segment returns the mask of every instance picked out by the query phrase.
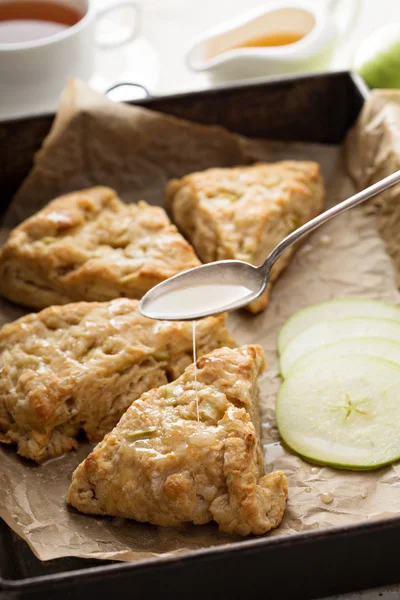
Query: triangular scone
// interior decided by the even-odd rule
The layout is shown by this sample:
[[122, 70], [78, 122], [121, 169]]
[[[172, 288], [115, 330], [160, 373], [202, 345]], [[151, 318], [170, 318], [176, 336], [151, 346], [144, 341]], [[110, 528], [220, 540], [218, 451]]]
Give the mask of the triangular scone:
[[[238, 259], [259, 266], [276, 245], [291, 232], [321, 212], [324, 200], [324, 188], [319, 165], [313, 162], [285, 161], [271, 164], [261, 163], [246, 167], [212, 169], [188, 175], [179, 180], [172, 180], [167, 187], [168, 202], [174, 221], [193, 246], [201, 260], [206, 263], [226, 259]], [[271, 285], [290, 260], [295, 250], [292, 246], [274, 265], [266, 293], [247, 307], [250, 311], [256, 313], [264, 309], [268, 302]]]
[[[77, 445], [76, 437], [80, 430], [84, 431], [89, 439], [99, 440], [114, 427], [127, 407], [143, 393], [178, 377], [193, 360], [192, 335], [191, 323], [153, 321], [142, 316], [137, 310], [138, 300], [117, 299], [108, 303], [80, 303], [51, 307], [39, 313], [29, 315], [3, 327], [0, 332], [0, 355], [3, 365], [0, 375], [0, 441], [18, 444], [18, 453], [39, 462], [72, 449]], [[233, 341], [224, 325], [224, 316], [201, 319], [197, 325], [197, 351], [202, 355], [220, 346], [233, 346]]]
[[[287, 481], [282, 471], [264, 475], [263, 462], [258, 433], [258, 389], [257, 378], [266, 364], [261, 346], [244, 346], [236, 349], [220, 348], [199, 359], [196, 385], [193, 365], [189, 366], [181, 377], [172, 383], [146, 393], [133, 403], [112, 432], [106, 436], [74, 473], [67, 500], [72, 506], [85, 513], [126, 517], [163, 526], [174, 526], [187, 522], [203, 524], [215, 519], [222, 531], [238, 535], [262, 534], [279, 525], [283, 516], [287, 495]], [[199, 423], [196, 414], [196, 389], [198, 389]]]
[[0, 254], [0, 294], [8, 299], [25, 306], [41, 309], [51, 305], [80, 301], [107, 301], [120, 296], [139, 299], [151, 288], [162, 281], [180, 272], [200, 264], [192, 248], [171, 223], [162, 207], [151, 206], [142, 201], [137, 204], [124, 204], [114, 190], [104, 187], [96, 187], [66, 195], [55, 200], [12, 231]]

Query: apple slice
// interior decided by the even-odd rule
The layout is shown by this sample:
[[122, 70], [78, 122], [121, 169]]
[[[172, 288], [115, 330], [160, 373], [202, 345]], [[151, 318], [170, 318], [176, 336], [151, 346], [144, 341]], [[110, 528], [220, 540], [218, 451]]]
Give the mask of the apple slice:
[[400, 366], [385, 360], [366, 356], [337, 357], [322, 364], [309, 364], [308, 370], [297, 370], [283, 383], [277, 397], [276, 412], [277, 426], [284, 441], [291, 449], [311, 461], [349, 469], [374, 469], [400, 459], [400, 404], [399, 400], [400, 380]]
[[278, 338], [278, 350], [281, 355], [288, 344], [300, 333], [319, 322], [332, 319], [354, 316], [363, 317], [382, 318], [400, 321], [400, 307], [384, 302], [376, 300], [364, 299], [341, 299], [318, 303], [299, 310], [290, 317], [285, 323], [280, 330]]
[[347, 339], [321, 347], [308, 353], [296, 361], [290, 370], [287, 377], [289, 377], [296, 371], [300, 369], [307, 369], [309, 364], [321, 364], [335, 358], [341, 356], [366, 355], [387, 360], [400, 365], [400, 343], [389, 339], [366, 337], [361, 338]]
[[280, 359], [280, 366], [281, 374], [286, 377], [296, 361], [313, 350], [346, 339], [365, 337], [369, 337], [384, 338], [400, 342], [400, 322], [387, 319], [381, 319], [362, 317], [348, 317], [319, 322], [296, 336], [290, 344], [285, 349]]

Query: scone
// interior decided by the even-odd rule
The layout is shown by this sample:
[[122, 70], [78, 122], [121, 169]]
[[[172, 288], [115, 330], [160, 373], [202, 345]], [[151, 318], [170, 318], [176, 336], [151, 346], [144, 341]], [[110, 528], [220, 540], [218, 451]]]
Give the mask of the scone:
[[[197, 384], [194, 375], [194, 365], [189, 366], [181, 377], [172, 383], [146, 393], [133, 403], [114, 430], [106, 436], [74, 473], [66, 501], [83, 513], [124, 517], [163, 526], [175, 526], [188, 522], [204, 524], [212, 520], [217, 522], [221, 531], [237, 535], [262, 534], [279, 525], [283, 517], [287, 495], [287, 481], [282, 471], [264, 475], [263, 461], [258, 432], [258, 391], [257, 378], [266, 365], [261, 346], [244, 346], [236, 349], [220, 348], [197, 360]], [[198, 398], [199, 422], [197, 418], [196, 394]]]
[[[174, 221], [193, 246], [200, 259], [205, 263], [228, 259], [236, 259], [260, 266], [276, 245], [291, 232], [320, 213], [324, 202], [324, 188], [319, 165], [313, 162], [285, 161], [271, 164], [261, 163], [246, 167], [212, 169], [188, 175], [179, 180], [172, 180], [167, 187], [168, 204]], [[266, 307], [272, 283], [287, 264], [295, 251], [293, 246], [277, 261], [272, 270], [269, 284], [266, 293], [247, 307], [255, 314]]]
[[160, 282], [182, 271], [200, 265], [199, 261], [191, 247], [171, 224], [164, 210], [160, 207], [151, 206], [143, 202], [128, 205], [122, 202], [113, 190], [105, 187], [96, 187], [59, 197], [12, 231], [0, 254], [0, 294], [13, 302], [37, 309], [41, 309], [51, 305], [79, 301], [108, 301], [117, 297], [141, 298], [148, 290]]
[[[23, 456], [39, 462], [77, 447], [76, 435], [82, 430], [90, 440], [99, 440], [114, 427], [127, 407], [143, 393], [178, 377], [193, 360], [192, 335], [191, 323], [153, 321], [142, 316], [137, 309], [138, 301], [127, 299], [117, 299], [108, 303], [80, 303], [51, 307], [35, 314], [31, 314], [3, 327], [0, 332], [0, 354], [2, 365], [0, 376], [0, 441], [18, 445], [18, 452]], [[202, 319], [197, 325], [197, 350], [201, 355], [221, 346], [233, 346], [233, 341], [224, 325], [224, 316]]]

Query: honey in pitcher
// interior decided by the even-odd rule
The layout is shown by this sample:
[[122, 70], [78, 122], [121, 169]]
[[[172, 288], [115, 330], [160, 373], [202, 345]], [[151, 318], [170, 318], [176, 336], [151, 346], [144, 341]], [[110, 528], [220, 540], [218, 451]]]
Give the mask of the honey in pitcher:
[[251, 39], [236, 46], [234, 48], [249, 48], [272, 47], [282, 46], [292, 44], [301, 40], [305, 36], [302, 34], [291, 32], [281, 32], [279, 33], [273, 33]]

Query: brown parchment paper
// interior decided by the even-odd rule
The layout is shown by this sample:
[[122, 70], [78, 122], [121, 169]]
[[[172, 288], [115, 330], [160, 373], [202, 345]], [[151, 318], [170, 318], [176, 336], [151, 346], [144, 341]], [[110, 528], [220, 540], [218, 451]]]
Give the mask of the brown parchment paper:
[[[243, 312], [230, 315], [228, 325], [237, 343], [261, 343], [266, 352], [270, 367], [261, 380], [261, 416], [266, 470], [283, 469], [289, 478], [289, 502], [282, 526], [269, 535], [286, 535], [313, 529], [321, 529], [400, 514], [400, 469], [398, 465], [370, 473], [355, 473], [313, 466], [282, 449], [274, 422], [275, 395], [280, 384], [276, 352], [277, 332], [284, 320], [297, 309], [314, 302], [337, 297], [367, 297], [380, 298], [399, 303], [393, 265], [378, 231], [377, 216], [374, 211], [359, 207], [330, 223], [310, 237], [275, 285], [268, 310], [255, 317]], [[340, 148], [330, 146], [245, 140], [218, 128], [198, 126], [136, 108], [113, 104], [75, 80], [65, 91], [54, 127], [36, 158], [35, 166], [12, 203], [2, 233], [59, 193], [95, 184], [106, 184], [115, 187], [126, 201], [143, 199], [164, 204], [163, 188], [167, 178], [210, 166], [242, 164], [256, 160], [307, 159], [320, 161], [327, 186], [329, 206], [352, 194], [354, 188], [342, 165]], [[65, 497], [72, 471], [91, 449], [90, 444], [82, 443], [78, 451], [37, 466], [18, 457], [13, 448], [0, 447], [0, 515], [30, 546], [35, 554], [43, 560], [64, 556], [94, 557], [103, 559], [136, 560], [235, 542], [237, 538], [219, 534], [215, 525], [163, 528], [118, 519], [89, 517], [66, 508]], [[0, 308], [1, 323], [13, 319], [24, 311], [2, 301]], [[319, 496], [326, 492], [332, 494], [333, 502], [324, 505]]]
[[[348, 170], [356, 185], [360, 189], [369, 185], [400, 169], [400, 90], [374, 90], [366, 103], [358, 122], [347, 138], [345, 146], [345, 154]], [[395, 264], [397, 272], [397, 282], [400, 286], [400, 186], [395, 186], [381, 194], [369, 204], [369, 210], [376, 213], [379, 231], [383, 238], [388, 252]]]

